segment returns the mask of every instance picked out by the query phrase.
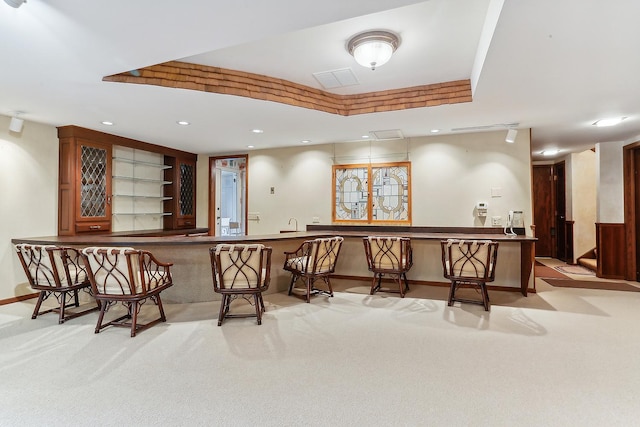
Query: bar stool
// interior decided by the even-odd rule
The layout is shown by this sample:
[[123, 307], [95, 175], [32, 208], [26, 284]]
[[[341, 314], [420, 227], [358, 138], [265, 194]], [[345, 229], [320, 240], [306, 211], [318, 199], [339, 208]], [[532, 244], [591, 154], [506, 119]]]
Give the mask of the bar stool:
[[[241, 317], [257, 317], [257, 325], [261, 325], [262, 315], [265, 309], [262, 293], [267, 290], [270, 282], [270, 272], [272, 248], [259, 244], [220, 244], [210, 249], [210, 253], [214, 290], [222, 295], [218, 319], [218, 326], [221, 326], [224, 318]], [[255, 307], [255, 314], [229, 314], [230, 304], [234, 299], [242, 298], [250, 303], [251, 296]]]
[[[296, 282], [300, 277], [304, 280], [306, 286], [305, 299], [308, 304], [310, 301], [310, 296], [320, 294], [328, 295], [332, 297], [333, 293], [329, 276], [335, 271], [335, 267], [343, 240], [341, 236], [330, 237], [304, 241], [295, 251], [289, 252], [285, 252], [285, 261], [283, 269], [292, 273], [292, 276], [289, 288], [288, 295], [292, 295]], [[323, 280], [329, 290], [319, 289], [314, 286], [317, 280]]]
[[[413, 263], [411, 243], [409, 238], [404, 237], [382, 236], [371, 236], [363, 238], [363, 242], [369, 271], [374, 272], [370, 293], [372, 295], [379, 290], [387, 292], [399, 292], [401, 297], [404, 297], [406, 290], [409, 290], [406, 274], [411, 268]], [[381, 283], [383, 275], [388, 275], [398, 284], [399, 290], [381, 289]]]
[[[98, 310], [101, 305], [93, 306], [85, 310], [69, 312], [67, 308], [76, 308], [80, 306], [79, 299], [79, 290], [91, 292], [90, 284], [85, 267], [81, 260], [79, 251], [73, 248], [50, 245], [17, 244], [15, 249], [26, 276], [32, 289], [40, 291], [39, 296], [32, 316], [34, 320], [38, 315], [53, 312], [58, 312], [58, 323]], [[42, 302], [53, 295], [58, 301], [58, 307], [46, 310], [40, 311]]]
[[[487, 240], [467, 240], [450, 239], [441, 241], [442, 263], [445, 278], [451, 281], [448, 302], [448, 306], [452, 306], [454, 301], [483, 305], [486, 311], [490, 311], [490, 303], [486, 283], [494, 281], [497, 257], [498, 242]], [[481, 294], [482, 300], [466, 299], [456, 297], [456, 292], [460, 286], [472, 286]]]

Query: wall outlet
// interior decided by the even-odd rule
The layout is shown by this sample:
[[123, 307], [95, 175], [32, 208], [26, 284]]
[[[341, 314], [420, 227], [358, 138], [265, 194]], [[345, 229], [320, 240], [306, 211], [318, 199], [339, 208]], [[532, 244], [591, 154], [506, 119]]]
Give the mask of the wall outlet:
[[502, 224], [502, 217], [500, 216], [493, 216], [491, 219], [491, 225], [494, 226], [501, 226]]
[[319, 217], [313, 217], [312, 219], [312, 223], [316, 224], [319, 223], [320, 223], [320, 221]]

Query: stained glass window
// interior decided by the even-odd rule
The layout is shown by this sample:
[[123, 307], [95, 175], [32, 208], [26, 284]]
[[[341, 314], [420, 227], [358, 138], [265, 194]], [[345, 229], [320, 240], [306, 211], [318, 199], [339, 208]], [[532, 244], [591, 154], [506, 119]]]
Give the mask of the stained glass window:
[[402, 223], [410, 223], [411, 219], [410, 176], [410, 162], [405, 162], [364, 165], [341, 165], [333, 167], [333, 181], [334, 199], [333, 222], [357, 222], [370, 223], [379, 222]]

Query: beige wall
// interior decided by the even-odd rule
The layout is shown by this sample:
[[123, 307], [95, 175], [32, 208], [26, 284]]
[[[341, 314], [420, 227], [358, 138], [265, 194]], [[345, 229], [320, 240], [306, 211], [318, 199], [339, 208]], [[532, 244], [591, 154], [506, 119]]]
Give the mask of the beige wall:
[[567, 219], [574, 221], [573, 232], [574, 236], [573, 243], [574, 257], [573, 261], [596, 246], [595, 228], [596, 216], [596, 201], [597, 197], [596, 184], [596, 153], [590, 150], [584, 152], [571, 154], [567, 163]]
[[[302, 229], [317, 217], [322, 224], [331, 224], [332, 190], [332, 164], [402, 161], [410, 159], [412, 170], [412, 221], [414, 226], [491, 226], [491, 216], [501, 216], [503, 225], [509, 210], [524, 210], [527, 233], [532, 220], [530, 146], [528, 132], [521, 131], [515, 144], [504, 143], [504, 132], [489, 132], [472, 134], [425, 137], [397, 141], [344, 143], [251, 151], [249, 158], [249, 213], [259, 213], [260, 221], [249, 221], [249, 234], [268, 234], [289, 228], [288, 219], [295, 216]], [[479, 220], [474, 211], [477, 202], [487, 202], [489, 206], [487, 219]], [[501, 195], [492, 197], [492, 188]], [[272, 186], [275, 190], [273, 195], [270, 191]]]
[[609, 142], [596, 144], [597, 169], [596, 173], [597, 177], [597, 195], [598, 193], [597, 206], [596, 221], [600, 223], [624, 223], [624, 193], [623, 170], [623, 147], [631, 142]]
[[0, 285], [0, 300], [26, 294], [32, 292], [26, 284], [26, 278], [11, 244], [11, 239], [18, 237], [50, 236], [57, 234], [57, 208], [58, 152], [57, 131], [55, 127], [25, 121], [22, 133], [18, 134], [8, 131], [10, 117], [0, 116], [0, 217], [2, 224], [0, 231], [0, 269], [3, 279]]

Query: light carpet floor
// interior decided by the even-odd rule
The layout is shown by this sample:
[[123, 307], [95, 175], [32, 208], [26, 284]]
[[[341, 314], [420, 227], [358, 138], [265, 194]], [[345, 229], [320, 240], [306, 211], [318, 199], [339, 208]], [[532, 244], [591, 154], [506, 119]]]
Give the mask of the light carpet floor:
[[639, 293], [578, 289], [553, 288], [538, 279], [538, 293], [525, 298], [516, 292], [490, 291], [493, 306], [489, 314], [474, 304], [446, 307], [447, 288], [414, 286], [403, 300], [396, 294], [368, 295], [367, 283], [337, 282], [335, 298], [315, 297], [310, 304], [284, 294], [267, 295], [263, 326], [257, 326], [254, 319], [228, 319], [221, 328], [216, 325], [218, 302], [166, 306], [168, 321], [130, 338], [127, 329], [111, 328], [93, 334], [97, 312], [58, 325], [55, 313], [30, 320], [33, 300], [0, 307], [0, 426], [523, 426], [637, 426], [640, 419], [640, 362]]

